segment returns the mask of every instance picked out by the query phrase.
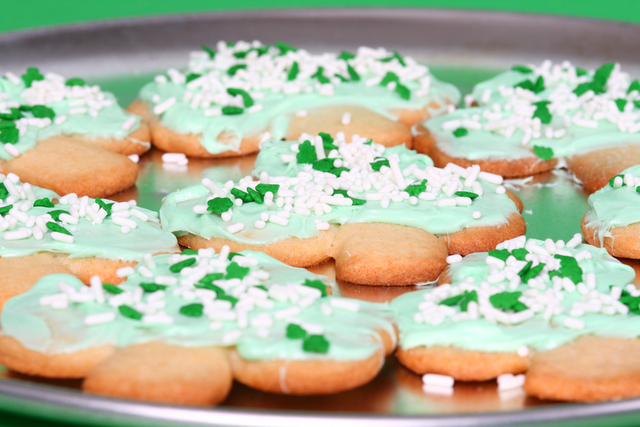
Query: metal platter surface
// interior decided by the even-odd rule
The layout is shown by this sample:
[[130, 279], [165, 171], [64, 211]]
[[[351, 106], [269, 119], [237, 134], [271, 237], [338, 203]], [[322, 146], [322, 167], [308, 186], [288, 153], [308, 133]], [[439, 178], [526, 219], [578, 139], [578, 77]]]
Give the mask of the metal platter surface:
[[[164, 68], [182, 66], [190, 50], [221, 40], [260, 40], [267, 43], [280, 39], [312, 51], [353, 49], [361, 45], [384, 46], [412, 56], [430, 66], [435, 76], [458, 85], [464, 94], [474, 85], [515, 63], [535, 63], [545, 59], [568, 60], [589, 68], [606, 61], [619, 61], [631, 74], [640, 75], [640, 27], [629, 24], [533, 15], [418, 9], [328, 9], [324, 10], [277, 10], [172, 16], [105, 22], [11, 33], [0, 35], [0, 72], [21, 73], [28, 65], [67, 75], [82, 76], [116, 94], [124, 107], [135, 98], [139, 88]], [[392, 356], [372, 383], [350, 392], [320, 397], [293, 397], [262, 393], [237, 384], [226, 402], [219, 407], [200, 409], [143, 403], [86, 395], [79, 391], [80, 381], [50, 381], [12, 373], [0, 366], [0, 407], [2, 411], [59, 422], [99, 425], [309, 426], [467, 426], [526, 425], [543, 424], [549, 426], [630, 425], [640, 417], [640, 399], [587, 405], [544, 402], [517, 393], [499, 394], [495, 382], [457, 384], [451, 396], [427, 394], [422, 390], [420, 377], [401, 367]], [[567, 240], [579, 230], [579, 221], [587, 209], [586, 192], [565, 173], [557, 171], [526, 180], [515, 180], [508, 184], [524, 202], [529, 237]], [[199, 181], [204, 177], [221, 180], [237, 179], [251, 172], [255, 156], [225, 160], [191, 160], [186, 169], [164, 169], [158, 151], [153, 150], [140, 159], [140, 174], [136, 187], [111, 197], [118, 202], [135, 198], [141, 206], [157, 210], [164, 195]], [[414, 288], [376, 288], [338, 283], [341, 295], [376, 301], [387, 301]], [[335, 280], [331, 262], [311, 269]], [[640, 271], [640, 262], [624, 261]]]

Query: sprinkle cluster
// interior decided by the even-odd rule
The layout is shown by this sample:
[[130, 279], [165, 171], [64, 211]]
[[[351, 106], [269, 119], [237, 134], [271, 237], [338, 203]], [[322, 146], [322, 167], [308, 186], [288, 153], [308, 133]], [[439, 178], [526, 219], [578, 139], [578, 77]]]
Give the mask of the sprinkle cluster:
[[[321, 313], [326, 317], [332, 316], [335, 310], [357, 312], [361, 308], [356, 301], [327, 297], [326, 286], [322, 281], [305, 279], [302, 283], [273, 284], [269, 272], [260, 267], [259, 259], [243, 253], [231, 253], [225, 245], [217, 255], [213, 249], [185, 250], [182, 254], [154, 256], [146, 254], [136, 269], [128, 267], [118, 270], [119, 277], [137, 276], [138, 280], [118, 286], [102, 283], [97, 275], [91, 278], [91, 286], [77, 289], [62, 281], [57, 284], [59, 292], [41, 297], [39, 304], [60, 310], [83, 304], [100, 304], [99, 313], [84, 316], [84, 324], [90, 326], [111, 323], [117, 319], [145, 324], [173, 324], [179, 320], [192, 319], [202, 319], [209, 323], [209, 330], [221, 332], [221, 345], [235, 345], [248, 330], [261, 338], [269, 338], [273, 333], [274, 327], [285, 327], [284, 335], [287, 339], [300, 340], [301, 347], [305, 352], [324, 353], [329, 352], [330, 342], [326, 339], [323, 325], [302, 322], [298, 317], [302, 311], [314, 304], [319, 305]], [[179, 303], [169, 303], [170, 299]]]
[[[158, 75], [154, 80], [160, 84], [168, 82], [185, 86], [186, 90], [181, 100], [193, 109], [203, 109], [205, 116], [232, 115], [262, 111], [263, 106], [259, 101], [268, 93], [291, 95], [313, 92], [326, 96], [333, 96], [337, 85], [361, 81], [368, 86], [382, 86], [397, 93], [400, 98], [408, 100], [414, 95], [420, 97], [430, 94], [431, 78], [428, 68], [417, 63], [413, 58], [403, 57], [396, 52], [389, 52], [382, 48], [374, 49], [360, 46], [355, 54], [343, 51], [338, 55], [331, 53], [316, 55], [281, 42], [266, 46], [257, 41], [251, 42], [226, 43], [221, 41], [216, 46], [216, 50], [204, 45], [202, 51], [193, 52], [185, 72], [170, 68], [166, 75]], [[163, 99], [156, 94], [153, 110], [155, 114], [161, 115], [173, 106], [179, 100], [174, 96]]]
[[[133, 218], [143, 222], [149, 221], [158, 222], [157, 218], [148, 215], [140, 209], [135, 208], [135, 201], [119, 203], [107, 202], [100, 199], [92, 200], [86, 196], [79, 198], [73, 193], [61, 197], [58, 204], [54, 204], [54, 199], [46, 197], [37, 198], [34, 187], [27, 183], [21, 184], [18, 177], [11, 173], [6, 176], [0, 174], [0, 229], [4, 241], [31, 239], [42, 240], [48, 236], [52, 239], [66, 243], [74, 243], [73, 232], [86, 223], [95, 225], [103, 223], [107, 218], [112, 222], [120, 227], [120, 231], [126, 235], [139, 225]], [[34, 208], [41, 208], [37, 211], [33, 211]]]
[[[269, 176], [266, 172], [262, 172], [258, 181], [249, 176], [240, 180], [237, 185], [232, 180], [221, 186], [205, 178], [201, 183], [210, 191], [205, 205], [195, 205], [193, 211], [197, 214], [217, 214], [226, 222], [232, 222], [234, 210], [247, 203], [264, 204], [264, 209], [252, 225], [257, 229], [265, 228], [269, 224], [287, 226], [292, 214], [305, 217], [318, 216], [314, 221], [317, 230], [329, 230], [330, 224], [323, 217], [339, 207], [352, 207], [371, 203], [384, 209], [389, 208], [391, 204], [406, 202], [414, 206], [421, 201], [440, 207], [471, 206], [474, 200], [483, 195], [482, 180], [494, 184], [502, 184], [501, 176], [483, 172], [475, 165], [466, 169], [450, 163], [445, 169], [430, 167], [422, 169], [414, 162], [402, 170], [399, 165], [399, 157], [396, 153], [385, 156], [385, 147], [354, 134], [351, 144], [346, 142], [342, 133], [338, 134], [335, 140], [328, 134], [322, 133], [315, 136], [303, 134], [299, 141], [290, 146], [290, 154], [281, 154], [281, 161], [300, 171], [294, 176]], [[226, 227], [230, 233], [241, 232], [248, 224], [237, 222]], [[505, 191], [504, 186], [498, 186], [495, 191], [502, 195]], [[479, 219], [482, 215], [480, 211], [475, 211], [472, 218]]]
[[[461, 284], [441, 286], [424, 295], [424, 301], [419, 304], [418, 311], [414, 316], [414, 322], [435, 325], [443, 323], [447, 319], [454, 322], [483, 318], [493, 323], [507, 325], [519, 324], [540, 316], [548, 322], [572, 329], [584, 329], [585, 323], [579, 318], [589, 313], [599, 313], [610, 316], [626, 314], [630, 311], [639, 313], [640, 293], [633, 284], [623, 287], [597, 285], [594, 272], [585, 272], [582, 266], [591, 259], [591, 253], [586, 249], [580, 250], [582, 236], [577, 234], [568, 242], [547, 240], [543, 241], [528, 240], [523, 236], [504, 242], [486, 256], [489, 273], [483, 282], [475, 283], [474, 277], [467, 277]], [[571, 298], [572, 302], [568, 303], [565, 297], [577, 293], [581, 295], [579, 299]]]
[[[465, 118], [447, 121], [442, 124], [442, 130], [452, 130], [455, 137], [464, 137], [471, 130], [482, 130], [509, 138], [517, 132], [522, 132], [522, 145], [528, 145], [541, 138], [552, 139], [561, 139], [568, 135], [571, 127], [597, 129], [604, 121], [613, 124], [620, 132], [633, 134], [640, 131], [640, 81], [631, 81], [628, 74], [621, 71], [618, 63], [608, 63], [593, 71], [577, 68], [567, 61], [557, 65], [546, 59], [541, 66], [514, 66], [512, 72], [521, 74], [522, 80], [512, 86], [499, 85], [496, 92], [487, 87], [477, 99], [467, 98], [468, 107], [473, 101], [484, 107], [481, 112], [467, 114]], [[545, 161], [554, 155], [552, 148], [534, 145], [534, 152]]]
[[[19, 77], [9, 72], [3, 77], [14, 86], [21, 89], [18, 93], [0, 92], [0, 142], [4, 143], [5, 150], [14, 157], [20, 156], [20, 151], [14, 146], [20, 138], [26, 134], [30, 126], [40, 129], [48, 127], [53, 124], [60, 125], [65, 122], [70, 115], [87, 115], [96, 118], [102, 109], [114, 105], [114, 101], [106, 96], [97, 85], [91, 86], [86, 84], [84, 80], [79, 78], [66, 79], [58, 74], [52, 73], [43, 74], [36, 68], [30, 67], [24, 74]], [[132, 116], [122, 124], [122, 130], [130, 130], [136, 123], [136, 118]]]

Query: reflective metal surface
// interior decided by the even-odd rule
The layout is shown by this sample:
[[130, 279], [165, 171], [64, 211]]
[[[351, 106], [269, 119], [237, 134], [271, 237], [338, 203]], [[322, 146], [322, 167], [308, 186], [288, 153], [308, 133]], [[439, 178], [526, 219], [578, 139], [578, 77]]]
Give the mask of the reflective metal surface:
[[[153, 76], [152, 71], [183, 64], [188, 51], [204, 42], [212, 43], [219, 39], [261, 39], [266, 42], [282, 39], [313, 50], [351, 48], [362, 44], [383, 45], [409, 53], [430, 64], [438, 77], [458, 85], [463, 92], [510, 63], [569, 58], [587, 67], [609, 59], [623, 61], [626, 69], [640, 70], [635, 54], [640, 48], [640, 28], [630, 25], [538, 16], [425, 10], [319, 10], [254, 12], [145, 19], [0, 35], [0, 71], [20, 72], [28, 65], [36, 65], [44, 70], [84, 76], [116, 94], [124, 106], [134, 99], [140, 86]], [[374, 382], [354, 390], [330, 396], [300, 397], [267, 394], [236, 384], [226, 402], [217, 408], [194, 409], [111, 399], [82, 394], [79, 390], [80, 382], [38, 379], [9, 372], [0, 366], [0, 410], [46, 419], [85, 424], [109, 425], [322, 426], [379, 426], [530, 425], [543, 422], [548, 425], [628, 425], [640, 415], [640, 399], [589, 405], [543, 402], [517, 393], [499, 394], [495, 382], [456, 384], [451, 396], [428, 394], [422, 390], [420, 377], [401, 367], [392, 356]], [[580, 219], [587, 209], [586, 192], [562, 171], [509, 182], [509, 188], [523, 200], [529, 237], [569, 240], [579, 229]], [[235, 180], [250, 173], [256, 156], [224, 160], [190, 160], [187, 168], [164, 167], [158, 151], [153, 150], [142, 157], [137, 187], [111, 197], [119, 202], [136, 198], [141, 206], [157, 210], [165, 194], [200, 181], [204, 177], [219, 180]], [[337, 289], [344, 296], [382, 302], [417, 288], [373, 288], [340, 282]], [[335, 281], [332, 262], [310, 269]], [[640, 272], [640, 262], [626, 261]]]

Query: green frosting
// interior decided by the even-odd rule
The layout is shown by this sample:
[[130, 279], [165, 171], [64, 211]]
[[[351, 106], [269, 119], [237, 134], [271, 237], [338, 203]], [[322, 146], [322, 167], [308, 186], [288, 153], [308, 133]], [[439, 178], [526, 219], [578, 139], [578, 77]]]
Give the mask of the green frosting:
[[[215, 154], [230, 150], [237, 150], [243, 137], [267, 131], [273, 139], [280, 140], [286, 136], [291, 116], [298, 111], [331, 105], [353, 105], [365, 107], [389, 118], [394, 118], [390, 111], [396, 109], [418, 110], [427, 107], [432, 116], [444, 113], [447, 105], [459, 103], [460, 94], [453, 85], [441, 82], [431, 76], [426, 68], [412, 61], [404, 67], [381, 61], [376, 68], [369, 62], [379, 62], [370, 55], [360, 61], [367, 71], [387, 66], [398, 72], [405, 70], [402, 84], [410, 93], [408, 98], [377, 83], [373, 84], [367, 81], [377, 76], [372, 72], [361, 73], [358, 80], [343, 81], [329, 74], [325, 85], [334, 87], [329, 94], [322, 94], [322, 84], [312, 72], [322, 65], [326, 69], [345, 66], [346, 62], [338, 59], [332, 54], [308, 57], [309, 53], [291, 52], [283, 57], [275, 46], [268, 49], [258, 58], [234, 56], [242, 51], [244, 43], [232, 47], [223, 46], [224, 51], [218, 52], [212, 60], [205, 54], [192, 56], [185, 73], [170, 70], [168, 82], [164, 76], [144, 86], [139, 93], [139, 98], [152, 107], [173, 98], [177, 101], [167, 110], [158, 115], [163, 125], [179, 133], [200, 135], [200, 143], [208, 152]], [[250, 103], [253, 107], [262, 107], [260, 111], [244, 110], [236, 101], [227, 99], [226, 91], [219, 90], [218, 85], [225, 88], [245, 88], [253, 98]], [[243, 113], [208, 116], [206, 112], [216, 108], [222, 109], [227, 101], [231, 103]], [[301, 72], [289, 79], [283, 67], [293, 61], [305, 61]], [[421, 66], [430, 82], [425, 94], [420, 80], [409, 76]], [[194, 87], [190, 75], [214, 81], [204, 86]], [[293, 93], [284, 88], [285, 84], [299, 83], [307, 89]], [[232, 78], [227, 71], [237, 65], [244, 65], [248, 71], [239, 71]], [[206, 107], [192, 105], [196, 96], [207, 98]], [[218, 138], [224, 131], [234, 136], [232, 141], [218, 142]], [[346, 61], [356, 66], [358, 58]], [[265, 63], [278, 63], [270, 68]], [[295, 59], [302, 54], [305, 60]], [[244, 108], [250, 107], [244, 99]], [[242, 73], [250, 73], [248, 78]]]
[[[0, 234], [0, 257], [12, 257], [25, 256], [41, 252], [51, 252], [68, 254], [72, 258], [98, 257], [117, 260], [138, 261], [145, 253], [174, 252], [177, 248], [177, 241], [173, 234], [161, 229], [157, 217], [157, 213], [143, 208], [133, 207], [129, 211], [134, 209], [149, 217], [150, 221], [144, 221], [132, 215], [127, 218], [137, 226], [124, 235], [121, 230], [122, 226], [114, 223], [112, 214], [106, 217], [101, 223], [96, 223], [87, 216], [81, 217], [72, 213], [81, 204], [81, 199], [73, 198], [62, 198], [66, 203], [61, 202], [57, 204], [37, 201], [44, 198], [48, 201], [61, 200], [59, 196], [52, 191], [32, 186], [36, 201], [21, 199], [15, 202], [4, 191], [7, 178], [4, 183], [0, 184], [0, 196], [4, 193], [5, 199], [0, 202], [0, 209], [8, 210], [11, 205], [13, 209], [20, 204], [27, 203], [30, 208], [23, 212], [26, 217], [41, 217], [48, 229], [38, 241], [33, 233], [27, 238], [15, 240], [7, 240], [7, 236], [22, 228], [33, 230], [39, 226], [35, 223], [27, 224], [15, 220], [16, 226], [7, 229], [1, 224], [8, 223], [13, 215], [11, 210], [3, 213], [4, 220], [0, 222], [0, 227], [5, 228]], [[61, 231], [73, 236], [73, 243], [53, 239], [50, 231]], [[68, 223], [59, 214], [71, 214], [77, 219], [77, 224]], [[105, 200], [100, 201], [109, 209], [115, 202]], [[86, 197], [87, 205], [92, 205], [97, 201]], [[13, 184], [19, 190], [23, 188], [20, 182]]]
[[[481, 316], [476, 319], [462, 319], [455, 321], [448, 316], [439, 324], [417, 323], [414, 316], [421, 311], [418, 306], [445, 289], [443, 287], [404, 294], [390, 304], [395, 311], [400, 332], [399, 345], [405, 349], [427, 346], [450, 346], [463, 349], [491, 352], [513, 352], [524, 346], [540, 350], [548, 350], [571, 341], [580, 336], [591, 334], [624, 337], [637, 337], [640, 333], [640, 316], [633, 313], [625, 314], [609, 314], [588, 312], [578, 315], [571, 311], [575, 303], [590, 301], [578, 290], [556, 290], [562, 297], [558, 304], [563, 310], [545, 321], [544, 315], [545, 307], [538, 308], [531, 318], [516, 324], [507, 324]], [[462, 262], [450, 266], [452, 284], [450, 289], [460, 296], [458, 301], [435, 299], [436, 304], [449, 304], [459, 315], [463, 310], [461, 302], [474, 300], [469, 294], [472, 285], [487, 290], [494, 294], [488, 301], [496, 307], [509, 307], [510, 317], [524, 310], [532, 310], [533, 304], [525, 297], [532, 289], [530, 278], [528, 284], [523, 281], [515, 288], [509, 287], [509, 280], [502, 280], [491, 284], [487, 282], [491, 270], [488, 253], [477, 253], [466, 256]], [[561, 260], [561, 268], [554, 273], [546, 274], [550, 260], [539, 276], [542, 283], [535, 284], [540, 294], [554, 295], [554, 285], [548, 276], [558, 275], [571, 278], [577, 271], [586, 283], [586, 275], [592, 272], [595, 276], [595, 287], [588, 291], [609, 295], [611, 286], [625, 287], [634, 281], [634, 270], [613, 258], [603, 249], [581, 244], [573, 248], [566, 247], [562, 250], [568, 253], [568, 259], [573, 260], [571, 256], [586, 251], [592, 257], [578, 261], [578, 271], [571, 267], [569, 261]], [[572, 315], [584, 324], [584, 329], [574, 329], [563, 325], [563, 319]], [[539, 247], [543, 247], [543, 241], [530, 240], [527, 247], [533, 243]], [[515, 250], [510, 253], [515, 256], [520, 255]], [[497, 253], [494, 261], [502, 255]], [[635, 307], [636, 314], [638, 309], [636, 301]]]
[[[623, 185], [617, 189], [611, 185], [607, 185], [589, 196], [588, 201], [591, 210], [585, 215], [585, 222], [588, 227], [597, 229], [596, 236], [602, 245], [605, 237], [611, 237], [610, 229], [619, 227], [623, 227], [640, 222], [640, 212], [637, 207], [640, 206], [640, 194], [636, 190], [636, 184], [632, 186]], [[624, 171], [619, 175], [631, 174], [636, 180], [640, 174], [640, 166], [634, 166]], [[615, 239], [613, 244], [615, 248]]]
[[[126, 137], [140, 126], [140, 117], [125, 112], [118, 104], [114, 95], [107, 92], [100, 92], [98, 87], [94, 86], [97, 90], [87, 95], [92, 87], [87, 85], [77, 86], [65, 86], [64, 81], [60, 76], [47, 74], [43, 80], [31, 82], [31, 87], [27, 88], [24, 81], [13, 82], [5, 77], [0, 78], [0, 92], [3, 96], [0, 100], [0, 113], [10, 113], [10, 108], [18, 108], [22, 105], [44, 105], [53, 110], [54, 116], [48, 125], [41, 127], [26, 122], [35, 115], [29, 111], [22, 111], [23, 118], [15, 121], [19, 128], [25, 129], [14, 144], [21, 154], [33, 148], [37, 142], [58, 135], [80, 135], [87, 138], [110, 138], [121, 139]], [[82, 99], [89, 99], [93, 102], [100, 102], [101, 106], [95, 117], [88, 113], [88, 105], [72, 105]], [[14, 157], [4, 149], [4, 144], [0, 144], [0, 158], [8, 161]], [[79, 114], [71, 114], [70, 110], [75, 108], [86, 108], [87, 112]], [[132, 118], [136, 120], [127, 130], [123, 129], [123, 125]], [[68, 92], [73, 89], [84, 92], [72, 95]], [[38, 91], [44, 92], [49, 91], [44, 95], [37, 95]], [[66, 118], [63, 122], [62, 117]]]
[[[332, 305], [333, 297], [323, 296], [317, 288], [299, 285], [310, 282], [323, 285], [317, 276], [305, 270], [289, 267], [262, 253], [246, 251], [234, 256], [231, 261], [218, 259], [209, 249], [207, 256], [189, 255], [160, 255], [153, 257], [155, 268], [148, 268], [154, 277], [140, 275], [141, 264], [117, 289], [125, 292], [114, 293], [104, 290], [105, 302], [69, 303], [67, 308], [55, 308], [41, 304], [41, 298], [60, 293], [59, 281], [63, 281], [77, 292], [93, 293], [74, 276], [58, 274], [44, 277], [29, 291], [6, 302], [0, 317], [3, 333], [17, 339], [27, 348], [48, 354], [66, 353], [103, 345], [125, 346], [154, 341], [189, 347], [214, 346], [235, 346], [242, 357], [248, 360], [326, 358], [336, 360], [363, 360], [382, 348], [377, 331], [384, 331], [394, 337], [390, 314], [386, 306], [339, 298], [357, 310], [353, 311]], [[218, 287], [216, 293], [202, 288], [202, 283], [211, 283], [210, 276], [193, 280], [199, 268], [228, 274], [232, 269], [241, 270], [243, 278], [214, 280], [212, 288]], [[157, 287], [141, 293], [140, 284], [160, 281], [157, 277], [173, 277], [181, 284]], [[172, 271], [169, 264], [173, 257], [184, 259], [197, 258], [197, 263], [179, 272]], [[85, 317], [100, 313], [114, 313], [114, 319], [108, 323], [85, 325]], [[264, 298], [272, 307], [249, 303], [251, 293], [266, 291], [270, 295]], [[307, 304], [287, 299], [287, 286], [303, 299], [311, 297]], [[292, 324], [298, 325], [304, 333], [287, 339], [287, 327]], [[238, 314], [238, 318], [231, 320], [218, 320], [215, 313], [224, 312]], [[301, 310], [280, 319], [277, 313], [292, 308]], [[285, 297], [274, 298], [274, 286], [284, 289]], [[138, 303], [128, 301], [136, 295], [143, 295]], [[245, 324], [241, 324], [239, 311], [247, 315]], [[165, 322], [151, 320], [148, 315], [164, 318]], [[231, 308], [230, 300], [236, 300], [235, 307]], [[323, 338], [310, 338], [315, 335]]]
[[[208, 189], [200, 184], [194, 185], [170, 194], [165, 199], [159, 213], [163, 228], [179, 235], [190, 233], [206, 238], [217, 237], [248, 244], [266, 244], [293, 237], [310, 238], [319, 234], [316, 222], [320, 220], [329, 224], [362, 223], [380, 222], [415, 227], [437, 235], [452, 233], [468, 227], [501, 225], [506, 223], [509, 216], [518, 212], [515, 205], [505, 194], [497, 194], [495, 185], [482, 181], [483, 196], [475, 199], [467, 206], [439, 207], [435, 202], [448, 197], [442, 192], [438, 193], [434, 200], [423, 200], [418, 197], [414, 206], [407, 199], [397, 202], [391, 202], [387, 208], [383, 208], [380, 200], [368, 200], [364, 203], [347, 206], [332, 206], [331, 212], [318, 216], [312, 208], [309, 216], [300, 215], [292, 211], [286, 226], [269, 223], [263, 229], [256, 228], [255, 223], [264, 212], [273, 213], [264, 203], [244, 203], [241, 207], [232, 207], [233, 217], [230, 222], [225, 222], [221, 215], [194, 213], [194, 207], [206, 205], [211, 196]], [[294, 177], [302, 170], [307, 170], [311, 166], [293, 162], [285, 162], [279, 158], [288, 151], [294, 142], [265, 143], [256, 162], [255, 176], [265, 172], [277, 183], [287, 182], [287, 177]], [[381, 152], [380, 157], [387, 159], [393, 156], [399, 159], [399, 168], [404, 169], [413, 164], [422, 170], [432, 165], [430, 159], [402, 146], [386, 149], [376, 145]], [[237, 222], [244, 223], [244, 229], [236, 233], [230, 232], [226, 227]], [[370, 191], [353, 191], [356, 199], [364, 200]], [[246, 177], [242, 182], [252, 187], [258, 183]], [[479, 210], [483, 215], [478, 219], [473, 219], [472, 214]], [[325, 173], [328, 178], [335, 177], [329, 173]], [[408, 184], [413, 179], [407, 176]]]

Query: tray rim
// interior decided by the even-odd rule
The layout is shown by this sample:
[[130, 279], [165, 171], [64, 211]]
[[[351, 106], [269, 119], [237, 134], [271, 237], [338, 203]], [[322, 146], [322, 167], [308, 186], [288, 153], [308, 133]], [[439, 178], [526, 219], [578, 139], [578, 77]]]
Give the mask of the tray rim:
[[[409, 416], [352, 412], [324, 412], [217, 407], [201, 408], [159, 404], [89, 395], [59, 387], [0, 378], [0, 409], [7, 412], [48, 420], [58, 419], [47, 411], [64, 411], [69, 418], [66, 422], [112, 426], [133, 421], [138, 425], [172, 424], [178, 422], [187, 425], [205, 425], [252, 426], [256, 425], [291, 426], [304, 422], [310, 427], [331, 422], [337, 425], [353, 425], [354, 421], [367, 422], [366, 426], [376, 427], [390, 424], [400, 427], [427, 426], [485, 426], [577, 421], [600, 417], [624, 417], [640, 411], [640, 398], [590, 404], [568, 403], [531, 408], [515, 411], [461, 414], [415, 415]], [[208, 21], [213, 19], [231, 21], [246, 18], [312, 17], [320, 19], [333, 18], [346, 19], [351, 18], [374, 19], [389, 18], [421, 21], [429, 14], [432, 19], [435, 14], [441, 19], [451, 19], [463, 16], [481, 19], [518, 19], [526, 21], [552, 21], [559, 26], [565, 23], [580, 23], [632, 29], [640, 32], [640, 24], [609, 20], [559, 15], [466, 9], [410, 7], [328, 8], [283, 8], [239, 10], [163, 15], [113, 19], [16, 30], [0, 33], [0, 46], [18, 41], [91, 31], [109, 31], [129, 26], [190, 21]], [[213, 416], [228, 418], [212, 421]], [[32, 411], [28, 415], [23, 412], [26, 407]]]

